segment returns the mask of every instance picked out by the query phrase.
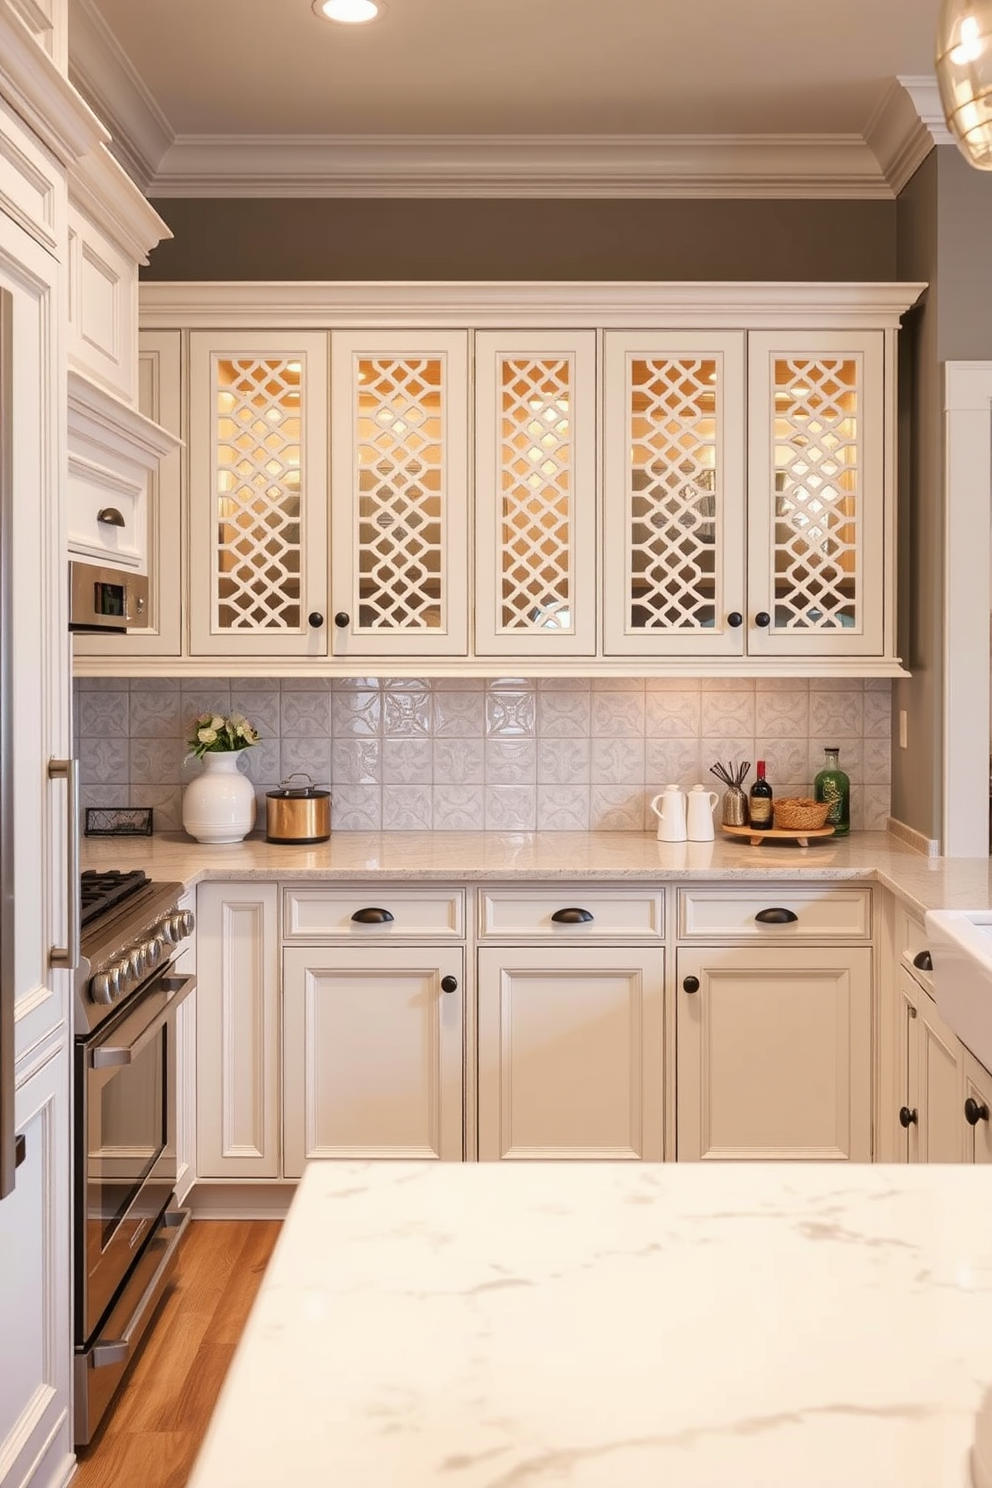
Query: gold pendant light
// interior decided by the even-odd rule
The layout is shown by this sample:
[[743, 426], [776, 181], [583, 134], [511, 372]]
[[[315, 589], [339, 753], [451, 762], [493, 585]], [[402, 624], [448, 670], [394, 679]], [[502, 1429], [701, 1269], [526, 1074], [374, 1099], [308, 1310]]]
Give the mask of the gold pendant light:
[[979, 169], [992, 170], [992, 0], [944, 0], [938, 24], [936, 54], [936, 71], [946, 122], [966, 158]]

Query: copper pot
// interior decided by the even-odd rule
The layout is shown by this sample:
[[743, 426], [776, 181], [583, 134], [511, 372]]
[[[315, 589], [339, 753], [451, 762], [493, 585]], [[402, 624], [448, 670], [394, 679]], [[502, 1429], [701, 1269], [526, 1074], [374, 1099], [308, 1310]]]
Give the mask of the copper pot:
[[[331, 832], [331, 798], [329, 790], [314, 786], [309, 775], [297, 771], [274, 790], [266, 793], [266, 840], [273, 843], [303, 845], [327, 841]], [[291, 783], [298, 778], [306, 784], [295, 786]]]

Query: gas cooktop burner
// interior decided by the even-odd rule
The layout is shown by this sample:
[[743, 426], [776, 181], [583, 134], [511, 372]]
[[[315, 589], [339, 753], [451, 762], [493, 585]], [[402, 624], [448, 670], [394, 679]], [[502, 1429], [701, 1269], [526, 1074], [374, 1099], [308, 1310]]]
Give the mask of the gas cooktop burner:
[[99, 871], [95, 870], [84, 870], [81, 875], [81, 924], [85, 925], [110, 908], [131, 896], [149, 882], [148, 876], [141, 869], [127, 872], [116, 870]]

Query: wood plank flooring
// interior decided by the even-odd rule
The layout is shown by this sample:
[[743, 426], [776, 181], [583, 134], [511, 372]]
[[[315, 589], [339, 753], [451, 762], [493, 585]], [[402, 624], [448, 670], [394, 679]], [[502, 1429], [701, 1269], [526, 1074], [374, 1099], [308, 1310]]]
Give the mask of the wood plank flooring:
[[72, 1488], [184, 1488], [238, 1340], [280, 1230], [280, 1221], [203, 1221], [192, 1221], [181, 1245], [170, 1293], [166, 1296], [142, 1350], [93, 1443], [80, 1451]]

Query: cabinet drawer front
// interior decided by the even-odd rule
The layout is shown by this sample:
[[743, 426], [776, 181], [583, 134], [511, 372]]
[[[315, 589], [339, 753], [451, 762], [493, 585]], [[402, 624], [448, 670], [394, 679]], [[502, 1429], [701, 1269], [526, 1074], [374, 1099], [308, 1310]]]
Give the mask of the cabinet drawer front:
[[[728, 937], [745, 939], [790, 940], [816, 938], [867, 939], [871, 933], [871, 891], [867, 888], [769, 886], [730, 890], [679, 889], [679, 937], [685, 939]], [[770, 910], [787, 911], [780, 919], [758, 920], [756, 916]]]
[[909, 910], [897, 904], [895, 915], [896, 952], [902, 966], [933, 995], [932, 964], [929, 959], [929, 948], [924, 921]]
[[480, 934], [484, 936], [517, 937], [554, 937], [566, 940], [602, 936], [639, 936], [662, 937], [664, 928], [662, 895], [658, 892], [614, 891], [601, 888], [590, 889], [581, 885], [550, 888], [485, 890], [480, 893]]
[[311, 941], [346, 937], [356, 940], [383, 937], [423, 936], [460, 938], [464, 937], [464, 896], [461, 890], [440, 889], [436, 892], [398, 888], [380, 883], [342, 889], [293, 887], [285, 889], [283, 897], [283, 937], [285, 941]]

